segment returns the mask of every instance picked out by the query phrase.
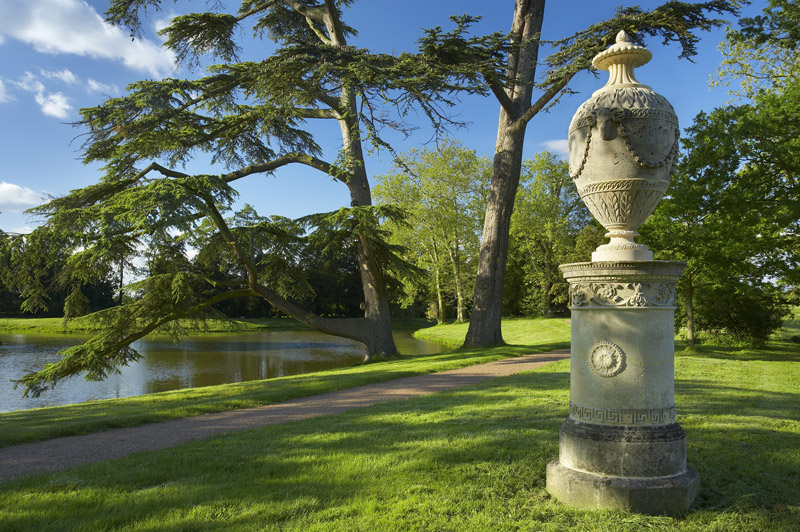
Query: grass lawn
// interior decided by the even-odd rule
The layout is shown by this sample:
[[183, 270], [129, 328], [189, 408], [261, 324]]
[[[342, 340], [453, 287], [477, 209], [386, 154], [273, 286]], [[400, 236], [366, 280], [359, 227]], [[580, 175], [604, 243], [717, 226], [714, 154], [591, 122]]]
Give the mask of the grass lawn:
[[273, 531], [567, 531], [797, 531], [800, 525], [800, 348], [786, 341], [758, 351], [708, 346], [676, 357], [676, 386], [679, 421], [687, 432], [689, 463], [701, 473], [701, 492], [691, 512], [682, 518], [648, 517], [617, 511], [588, 512], [568, 508], [550, 499], [545, 490], [545, 465], [558, 454], [558, 428], [567, 414], [570, 361], [561, 361], [534, 371], [448, 392], [361, 409], [342, 414], [221, 436], [162, 451], [141, 453], [122, 459], [22, 479], [0, 486], [0, 529], [10, 531]]
[[[526, 329], [527, 335], [510, 336], [525, 342], [520, 344], [488, 349], [466, 349], [444, 354], [421, 356], [399, 356], [393, 359], [349, 368], [264, 380], [172, 391], [126, 398], [95, 401], [74, 405], [34, 409], [0, 414], [0, 447], [61, 436], [87, 433], [202, 414], [275, 403], [290, 399], [323, 393], [415, 375], [437, 372], [519, 355], [549, 351], [569, 346], [569, 325], [562, 319], [521, 319], [511, 321], [519, 331]], [[442, 330], [459, 325], [436, 327]]]
[[[20, 334], [59, 335], [75, 333], [81, 334], [90, 333], [97, 330], [96, 321], [91, 319], [91, 316], [73, 319], [65, 329], [62, 318], [0, 318], [0, 334]], [[206, 320], [197, 333], [222, 333], [261, 330], [308, 330], [308, 327], [290, 318], [264, 318], [248, 319], [233, 319], [229, 321], [215, 320]], [[184, 320], [185, 325], [188, 329], [191, 324], [188, 320]]]
[[[536, 338], [545, 337], [554, 339], [558, 338], [566, 331], [568, 342], [569, 338], [570, 323], [568, 319], [562, 318], [537, 319], [525, 318], [505, 318], [502, 322], [502, 332], [504, 341], [508, 344], [515, 345], [523, 345], [529, 343], [532, 337]], [[434, 341], [447, 345], [458, 347], [462, 345], [468, 329], [469, 322], [433, 326], [418, 330], [414, 333], [414, 337]]]

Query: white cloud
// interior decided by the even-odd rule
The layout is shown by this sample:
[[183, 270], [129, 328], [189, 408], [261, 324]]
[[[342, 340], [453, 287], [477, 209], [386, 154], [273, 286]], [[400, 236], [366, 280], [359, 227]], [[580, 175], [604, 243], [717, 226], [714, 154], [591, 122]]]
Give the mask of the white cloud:
[[113, 84], [108, 84], [100, 82], [92, 78], [88, 78], [86, 85], [87, 91], [90, 93], [99, 93], [109, 95], [119, 94], [120, 92], [119, 88]]
[[67, 98], [60, 92], [54, 93], [39, 93], [35, 95], [35, 99], [44, 114], [58, 118], [64, 119], [69, 116], [69, 110], [73, 108], [68, 102]]
[[60, 92], [51, 93], [46, 91], [45, 86], [31, 72], [26, 71], [22, 78], [17, 82], [13, 83], [23, 90], [35, 93], [34, 98], [44, 114], [63, 119], [68, 117], [69, 111], [72, 107], [68, 102], [67, 96]]
[[12, 99], [7, 90], [2, 80], [0, 80], [0, 103], [6, 103], [10, 101]]
[[568, 143], [568, 139], [553, 139], [555, 140], [550, 140], [540, 143], [545, 149], [555, 154], [560, 158], [564, 160], [567, 160], [569, 156]]
[[1, 45], [5, 42], [5, 38], [1, 35], [0, 36], [0, 45]]
[[74, 84], [78, 83], [78, 79], [76, 75], [69, 70], [65, 68], [60, 71], [54, 71], [40, 70], [40, 74], [45, 77], [51, 79], [58, 79], [68, 84]]
[[[158, 17], [153, 21], [153, 27], [156, 33], [169, 26], [177, 15], [174, 13], [169, 13], [171, 14]], [[159, 36], [159, 39], [163, 42], [168, 39], [165, 37]]]
[[14, 209], [18, 210], [42, 204], [44, 200], [42, 196], [31, 189], [3, 181], [0, 181], [0, 208]]
[[96, 10], [83, 0], [3, 0], [0, 4], [0, 35], [17, 39], [31, 45], [39, 52], [56, 54], [63, 53], [122, 61], [124, 65], [132, 69], [148, 73], [156, 78], [174, 72], [174, 54], [149, 40], [131, 40], [126, 30], [106, 24]]

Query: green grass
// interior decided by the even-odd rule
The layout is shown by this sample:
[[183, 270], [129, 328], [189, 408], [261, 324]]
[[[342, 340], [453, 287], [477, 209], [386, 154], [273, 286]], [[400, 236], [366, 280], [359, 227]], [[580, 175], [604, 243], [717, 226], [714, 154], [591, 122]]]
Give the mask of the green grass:
[[[70, 321], [68, 327], [64, 327], [62, 318], [0, 318], [0, 334], [29, 334], [44, 335], [83, 334], [97, 331], [96, 321], [87, 316]], [[259, 330], [308, 330], [308, 327], [290, 318], [249, 318], [245, 319], [233, 319], [229, 321], [217, 320], [208, 320], [198, 326], [197, 333], [222, 333]], [[196, 325], [187, 320], [183, 320], [182, 325], [189, 329]]]
[[543, 531], [800, 531], [800, 353], [795, 345], [776, 343], [756, 355], [751, 351], [725, 351], [725, 357], [696, 352], [676, 356], [676, 388], [680, 422], [688, 434], [688, 460], [701, 474], [701, 491], [690, 514], [680, 518], [642, 516], [620, 511], [578, 511], [555, 502], [545, 491], [545, 465], [558, 455], [558, 428], [566, 416], [569, 391], [569, 361], [558, 362], [534, 371], [444, 393], [378, 405], [341, 414], [220, 436], [162, 451], [141, 453], [122, 459], [19, 480], [0, 486], [0, 529], [11, 531], [255, 531]]
[[444, 354], [421, 356], [399, 356], [394, 359], [348, 368], [273, 379], [172, 391], [126, 398], [95, 401], [75, 405], [41, 408], [0, 414], [0, 447], [62, 436], [94, 432], [215, 412], [275, 403], [295, 398], [324, 393], [392, 379], [447, 370], [535, 352], [544, 352], [569, 346], [569, 326], [562, 320], [529, 319], [513, 321], [521, 326], [528, 324], [527, 343], [487, 349], [466, 349]]
[[800, 306], [794, 306], [792, 309], [781, 330], [775, 335], [775, 339], [784, 340], [791, 340], [793, 337], [800, 338]]
[[[570, 327], [568, 318], [513, 318], [502, 320], [502, 334], [506, 343], [512, 345], [526, 344], [533, 338], [557, 342], [562, 340], [565, 330], [568, 340]], [[461, 346], [466, 335], [469, 322], [440, 325], [419, 330], [414, 333], [415, 338], [430, 340], [456, 347]]]

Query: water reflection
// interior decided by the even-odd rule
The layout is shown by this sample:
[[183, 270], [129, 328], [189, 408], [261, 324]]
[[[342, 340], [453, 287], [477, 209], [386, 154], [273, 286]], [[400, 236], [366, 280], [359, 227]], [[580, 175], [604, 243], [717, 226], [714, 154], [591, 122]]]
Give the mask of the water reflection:
[[[168, 340], [139, 340], [132, 345], [144, 356], [141, 360], [102, 382], [88, 382], [79, 377], [70, 378], [37, 399], [21, 399], [21, 389], [14, 390], [11, 381], [27, 372], [58, 360], [57, 352], [65, 347], [82, 342], [86, 338], [72, 335], [60, 338], [25, 335], [0, 335], [0, 412], [82, 402], [94, 399], [123, 397], [186, 388], [278, 377], [355, 365], [362, 360], [363, 347], [355, 341], [333, 337], [314, 331], [264, 331], [188, 338], [174, 344]], [[396, 332], [395, 338], [399, 351], [408, 354], [430, 354], [448, 351], [443, 345], [414, 339], [409, 332]]]

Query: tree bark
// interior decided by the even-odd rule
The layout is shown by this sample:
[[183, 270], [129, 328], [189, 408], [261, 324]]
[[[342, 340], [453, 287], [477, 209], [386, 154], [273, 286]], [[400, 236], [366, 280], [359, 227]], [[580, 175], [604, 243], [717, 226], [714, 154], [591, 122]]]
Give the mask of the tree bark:
[[453, 247], [448, 246], [448, 252], [453, 269], [457, 304], [456, 322], [466, 322], [463, 288], [461, 280], [461, 268], [458, 253], [458, 240], [456, 239]]
[[443, 324], [445, 320], [445, 316], [443, 295], [441, 285], [440, 269], [439, 264], [438, 254], [435, 249], [435, 242], [434, 245], [433, 252], [431, 256], [433, 268], [436, 296], [436, 316], [437, 324]]
[[[369, 361], [378, 355], [387, 358], [394, 356], [397, 352], [392, 333], [389, 303], [385, 280], [381, 266], [377, 263], [366, 239], [359, 235], [358, 240], [357, 258], [364, 296], [364, 307], [365, 317], [373, 326], [366, 345], [365, 361]], [[372, 204], [370, 188], [366, 172], [358, 122], [354, 118], [357, 114], [356, 99], [352, 91], [345, 87], [341, 93], [340, 101], [344, 111], [344, 117], [339, 119], [345, 151], [352, 162], [350, 166], [347, 184], [351, 199], [351, 206], [367, 206]]]
[[541, 30], [545, 4], [545, 0], [517, 0], [512, 25], [512, 39], [524, 46], [509, 54], [506, 74], [511, 84], [504, 90], [510, 102], [501, 106], [490, 191], [482, 236], [471, 319], [464, 345], [472, 347], [502, 344], [501, 321], [503, 291], [509, 238], [510, 221], [520, 177], [526, 126], [529, 119], [523, 115], [531, 109], [533, 85], [538, 54], [538, 37]]
[[[361, 340], [366, 346], [365, 362], [377, 357], [390, 358], [397, 353], [392, 333], [389, 302], [383, 270], [376, 261], [369, 244], [363, 236], [358, 236], [357, 258], [364, 296], [364, 308], [365, 318], [371, 325], [369, 333], [365, 340]], [[357, 119], [359, 115], [355, 92], [344, 83], [339, 96], [339, 115], [338, 122], [342, 133], [343, 149], [349, 161], [347, 186], [351, 196], [351, 206], [368, 206], [372, 204], [370, 187], [366, 171], [359, 124]], [[336, 46], [343, 47], [347, 45], [333, 4], [330, 0], [326, 0], [327, 15], [325, 21], [331, 41]]]
[[687, 276], [685, 284], [685, 305], [687, 321], [687, 329], [686, 338], [687, 348], [695, 348], [695, 329], [694, 320], [693, 297], [693, 288], [691, 278]]

